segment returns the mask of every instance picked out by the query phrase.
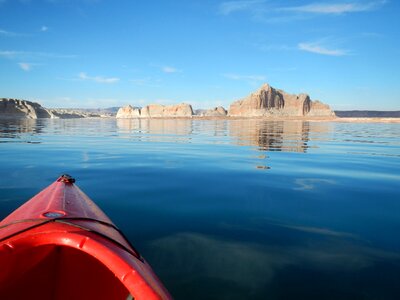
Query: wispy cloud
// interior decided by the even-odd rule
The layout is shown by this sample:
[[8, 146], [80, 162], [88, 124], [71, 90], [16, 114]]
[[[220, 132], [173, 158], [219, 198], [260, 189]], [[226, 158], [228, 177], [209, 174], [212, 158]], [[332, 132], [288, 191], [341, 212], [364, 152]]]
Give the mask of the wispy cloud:
[[21, 53], [17, 51], [0, 51], [0, 57], [7, 58], [9, 58], [10, 59], [15, 57]]
[[26, 71], [30, 71], [32, 68], [33, 64], [24, 62], [20, 62], [19, 64], [18, 62], [18, 66], [23, 70]]
[[281, 11], [288, 11], [301, 13], [324, 14], [342, 14], [356, 12], [362, 12], [374, 10], [378, 8], [387, 3], [386, 0], [381, 1], [363, 2], [332, 3], [315, 3], [299, 6], [288, 7], [280, 8]]
[[54, 53], [46, 52], [35, 52], [25, 51], [5, 50], [0, 50], [0, 57], [11, 59], [41, 58], [45, 58], [66, 59], [75, 58], [79, 57], [77, 55], [63, 54]]
[[180, 70], [179, 70], [173, 67], [169, 66], [164, 66], [160, 69], [165, 73], [177, 73], [182, 71]]
[[138, 86], [156, 87], [157, 87], [161, 86], [159, 85], [161, 81], [158, 79], [154, 79], [150, 77], [146, 77], [144, 78], [137, 78], [129, 80], [132, 83]]
[[317, 42], [313, 42], [315, 43], [300, 43], [298, 44], [298, 48], [299, 50], [313, 53], [322, 55], [333, 56], [342, 56], [349, 55], [349, 51], [341, 49], [330, 49], [324, 46]]
[[387, 0], [372, 0], [368, 1], [352, 0], [346, 2], [340, 1], [328, 3], [322, 1], [298, 6], [283, 6], [271, 1], [261, 0], [243, 0], [241, 1], [230, 1], [221, 3], [219, 7], [219, 14], [227, 16], [239, 12], [247, 12], [255, 21], [271, 23], [295, 21], [307, 19], [313, 16], [320, 15], [338, 15], [350, 13], [364, 12], [377, 10], [388, 2]]
[[235, 12], [242, 11], [252, 11], [258, 7], [259, 7], [259, 5], [264, 3], [266, 1], [260, 0], [245, 0], [241, 1], [230, 1], [221, 3], [219, 7], [219, 12], [224, 15], [228, 15]]
[[236, 80], [253, 81], [262, 81], [266, 80], [266, 77], [262, 75], [242, 75], [231, 73], [226, 73], [221, 75], [224, 77], [232, 80]]
[[262, 51], [287, 51], [294, 50], [297, 49], [292, 46], [281, 44], [270, 44], [258, 43], [254, 43], [253, 46]]
[[40, 29], [40, 31], [44, 32], [48, 31], [49, 28], [48, 27], [43, 25]]
[[152, 67], [159, 69], [161, 72], [169, 74], [177, 73], [181, 73], [183, 72], [182, 70], [170, 65], [159, 64], [155, 63], [150, 63], [149, 65]]
[[0, 29], [0, 36], [12, 37], [19, 36], [20, 34], [6, 30], [2, 29]]
[[226, 74], [222, 74], [222, 76], [228, 79], [238, 81], [242, 81], [254, 86], [258, 85], [261, 83], [266, 81], [266, 77], [262, 75], [242, 75], [234, 73], [224, 73]]
[[109, 84], [118, 82], [120, 79], [116, 77], [111, 77], [93, 76], [95, 77], [89, 76], [83, 72], [82, 71], [79, 75], [79, 79], [85, 81], [93, 81], [93, 82]]

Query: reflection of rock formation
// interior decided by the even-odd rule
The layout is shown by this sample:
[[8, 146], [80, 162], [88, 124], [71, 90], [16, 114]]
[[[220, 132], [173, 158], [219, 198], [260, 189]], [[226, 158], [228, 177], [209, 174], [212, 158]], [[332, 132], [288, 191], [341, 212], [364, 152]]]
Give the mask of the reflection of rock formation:
[[121, 129], [130, 132], [139, 132], [143, 134], [166, 135], [190, 135], [192, 132], [192, 120], [188, 119], [117, 119], [117, 126]]
[[329, 106], [318, 101], [311, 101], [309, 96], [307, 94], [293, 95], [280, 90], [275, 89], [268, 84], [264, 84], [259, 90], [245, 98], [232, 103], [229, 110], [229, 116], [253, 117], [266, 116], [294, 117], [311, 116], [334, 116], [333, 110], [330, 110]]
[[290, 121], [270, 121], [259, 119], [215, 120], [175, 119], [159, 119], [117, 119], [117, 125], [121, 132], [128, 133], [137, 133], [136, 137], [139, 138], [163, 140], [176, 136], [190, 140], [197, 137], [199, 133], [209, 142], [214, 143], [227, 143], [232, 142], [236, 144], [247, 146], [256, 146], [259, 150], [266, 151], [305, 152], [310, 147], [309, 140], [317, 141], [322, 139], [326, 139], [326, 133], [331, 131], [331, 124], [322, 122]]
[[0, 100], [0, 118], [25, 118], [29, 119], [48, 118], [54, 117], [53, 115], [39, 104], [37, 103], [23, 100], [9, 99], [4, 98]]
[[310, 129], [313, 132], [326, 132], [330, 129], [327, 128], [328, 124], [324, 123], [313, 123], [301, 121], [272, 121], [249, 119], [243, 119], [239, 120], [233, 120], [229, 123], [230, 125], [229, 132], [230, 136], [234, 138], [239, 145], [251, 145], [259, 147], [260, 150], [269, 151], [305, 152], [308, 150], [308, 146]]
[[33, 119], [22, 119], [24, 118], [18, 119], [0, 119], [0, 138], [10, 139], [21, 138], [22, 134], [23, 135], [27, 133], [30, 141], [34, 136], [34, 135], [42, 133], [44, 127], [47, 126], [47, 120]]
[[[228, 127], [229, 121], [225, 119], [212, 119], [208, 120], [194, 121], [194, 129], [196, 132], [207, 133], [211, 136], [227, 137], [228, 133]], [[223, 143], [223, 139], [222, 138], [216, 141]]]

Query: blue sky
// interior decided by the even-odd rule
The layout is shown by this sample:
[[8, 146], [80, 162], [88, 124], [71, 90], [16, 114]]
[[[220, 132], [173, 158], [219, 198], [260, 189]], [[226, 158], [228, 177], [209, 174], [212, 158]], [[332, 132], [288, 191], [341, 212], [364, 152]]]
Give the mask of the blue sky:
[[396, 0], [314, 0], [271, 1], [265, 0], [216, 1], [207, 0], [180, 1], [43, 0], [0, 0], [0, 97], [17, 98], [37, 101], [47, 107], [108, 107], [129, 104], [140, 106], [152, 103], [166, 104], [188, 102], [196, 108], [207, 108], [219, 105], [228, 107], [231, 102], [252, 92], [265, 82], [291, 93], [307, 92], [313, 98], [330, 104], [334, 109], [363, 109], [400, 110], [400, 2]]

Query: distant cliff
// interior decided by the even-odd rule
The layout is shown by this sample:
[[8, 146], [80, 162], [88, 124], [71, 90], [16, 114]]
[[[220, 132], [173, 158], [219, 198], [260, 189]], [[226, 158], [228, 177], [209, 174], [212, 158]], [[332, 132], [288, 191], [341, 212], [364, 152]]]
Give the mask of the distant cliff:
[[47, 118], [64, 119], [77, 118], [100, 117], [111, 117], [115, 116], [116, 108], [100, 109], [82, 109], [44, 108], [38, 103], [25, 100], [12, 99], [6, 98], [0, 98], [0, 118], [23, 118], [30, 119]]
[[293, 95], [274, 88], [267, 84], [264, 84], [260, 89], [246, 97], [231, 104], [228, 114], [229, 116], [250, 117], [274, 116], [281, 117], [302, 117], [306, 116], [319, 117], [334, 117], [335, 115], [328, 105], [318, 101], [311, 101], [309, 95], [305, 94]]
[[6, 98], [2, 98], [0, 101], [0, 118], [26, 118], [31, 119], [46, 118], [50, 118], [54, 117], [52, 113], [47, 110], [37, 103], [24, 100], [10, 99]]
[[117, 113], [117, 118], [165, 118], [188, 117], [193, 117], [193, 110], [190, 104], [181, 103], [183, 104], [165, 106], [158, 104], [154, 104], [148, 105], [142, 108], [133, 107], [129, 105], [120, 108]]

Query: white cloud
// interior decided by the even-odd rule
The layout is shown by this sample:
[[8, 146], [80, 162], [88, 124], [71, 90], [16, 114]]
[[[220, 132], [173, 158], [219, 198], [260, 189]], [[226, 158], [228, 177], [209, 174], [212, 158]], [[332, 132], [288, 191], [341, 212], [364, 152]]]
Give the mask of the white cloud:
[[175, 73], [182, 73], [183, 71], [174, 67], [170, 65], [159, 64], [153, 63], [148, 64], [152, 67], [159, 69], [161, 72], [170, 74]]
[[370, 11], [378, 8], [388, 2], [385, 0], [380, 1], [376, 1], [364, 3], [358, 2], [336, 3], [316, 3], [299, 6], [282, 8], [280, 10], [304, 13], [325, 14], [341, 14], [355, 12], [361, 12]]
[[105, 84], [115, 83], [119, 81], [121, 79], [114, 77], [109, 77], [109, 78], [98, 76], [93, 76], [95, 77], [89, 76], [83, 72], [82, 71], [79, 75], [79, 79], [82, 80], [89, 81], [93, 81], [99, 83], [107, 83]]
[[220, 13], [224, 15], [228, 15], [235, 12], [239, 11], [243, 11], [254, 10], [258, 5], [259, 4], [266, 2], [262, 0], [245, 0], [243, 1], [230, 1], [221, 3], [220, 7], [219, 8]]
[[45, 52], [33, 52], [25, 51], [5, 50], [0, 50], [0, 57], [11, 59], [16, 58], [23, 59], [28, 57], [31, 58], [47, 58], [62, 59], [77, 58], [77, 55], [61, 54]]
[[347, 50], [339, 49], [329, 49], [323, 46], [322, 46], [318, 43], [299, 43], [298, 45], [298, 49], [304, 51], [323, 55], [334, 56], [342, 56], [349, 55], [349, 54]]
[[159, 87], [161, 82], [162, 81], [158, 79], [154, 79], [150, 77], [147, 77], [143, 78], [137, 78], [129, 80], [132, 83], [138, 86], [156, 87]]
[[9, 58], [13, 58], [21, 53], [22, 52], [14, 51], [0, 51], [0, 57]]
[[160, 69], [165, 73], [174, 73], [181, 72], [181, 71], [173, 67], [169, 66], [164, 66]]
[[40, 30], [40, 31], [44, 32], [48, 31], [49, 28], [46, 26], [42, 26]]
[[342, 14], [372, 11], [378, 9], [387, 3], [389, 0], [349, 0], [345, 2], [339, 0], [329, 3], [321, 1], [303, 5], [295, 6], [279, 6], [278, 1], [254, 0], [243, 0], [239, 1], [230, 1], [221, 3], [219, 7], [219, 13], [223, 15], [229, 15], [238, 12], [248, 12], [254, 21], [270, 23], [296, 21], [306, 19], [314, 15], [338, 15]]
[[19, 66], [22, 70], [26, 71], [30, 71], [32, 68], [33, 64], [21, 62], [17, 64], [19, 65]]
[[0, 30], [0, 36], [12, 37], [16, 36], [20, 35], [14, 32], [9, 31], [1, 29]]
[[232, 73], [226, 73], [222, 75], [226, 78], [234, 80], [241, 80], [254, 82], [259, 81], [265, 81], [266, 79], [266, 77], [262, 75], [240, 75]]

